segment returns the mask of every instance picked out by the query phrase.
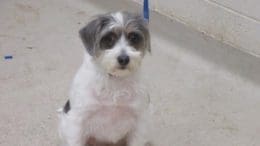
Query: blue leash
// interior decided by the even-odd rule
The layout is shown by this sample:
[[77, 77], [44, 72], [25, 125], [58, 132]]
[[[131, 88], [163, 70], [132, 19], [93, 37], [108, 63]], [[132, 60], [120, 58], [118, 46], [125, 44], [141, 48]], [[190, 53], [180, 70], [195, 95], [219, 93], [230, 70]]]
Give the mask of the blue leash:
[[148, 0], [144, 0], [143, 3], [143, 16], [146, 21], [149, 22], [149, 1]]

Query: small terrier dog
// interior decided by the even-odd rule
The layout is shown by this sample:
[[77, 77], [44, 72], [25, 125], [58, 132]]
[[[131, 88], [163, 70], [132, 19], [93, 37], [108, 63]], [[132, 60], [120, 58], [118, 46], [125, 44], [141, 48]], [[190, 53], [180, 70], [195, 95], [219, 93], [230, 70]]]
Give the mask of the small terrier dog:
[[151, 143], [146, 136], [147, 109], [149, 106], [149, 97], [139, 80], [139, 69], [146, 52], [150, 52], [150, 36], [147, 22], [139, 15], [127, 12], [116, 12], [97, 16], [83, 28], [79, 32], [81, 38], [86, 49], [84, 60], [73, 81], [69, 99], [65, 105], [60, 111], [60, 134], [63, 140], [65, 146], [150, 146]]

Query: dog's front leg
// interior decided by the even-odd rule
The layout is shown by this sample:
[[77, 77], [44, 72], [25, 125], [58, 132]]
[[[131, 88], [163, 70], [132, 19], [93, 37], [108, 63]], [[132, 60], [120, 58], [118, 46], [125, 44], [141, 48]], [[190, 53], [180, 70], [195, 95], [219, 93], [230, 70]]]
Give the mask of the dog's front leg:
[[67, 114], [65, 114], [61, 115], [60, 132], [61, 137], [65, 146], [85, 146], [85, 141], [82, 129], [82, 118], [78, 116], [72, 111]]
[[135, 130], [133, 130], [130, 134], [130, 141], [129, 139], [130, 145], [128, 146], [156, 146], [158, 145], [154, 143], [153, 139], [156, 139], [150, 134], [153, 133], [153, 129], [152, 125], [153, 125], [150, 115], [146, 113], [140, 119], [138, 125]]

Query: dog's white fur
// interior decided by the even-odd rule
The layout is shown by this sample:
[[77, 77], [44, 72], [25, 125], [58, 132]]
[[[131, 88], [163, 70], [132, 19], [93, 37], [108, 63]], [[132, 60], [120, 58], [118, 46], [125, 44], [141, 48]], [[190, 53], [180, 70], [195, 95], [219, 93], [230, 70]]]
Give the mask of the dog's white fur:
[[[112, 49], [102, 51], [96, 59], [86, 53], [84, 57], [84, 60], [73, 81], [70, 94], [70, 103], [71, 109], [68, 113], [60, 112], [60, 134], [66, 146], [85, 146], [87, 139], [93, 137], [99, 141], [104, 141], [114, 143], [127, 136], [130, 146], [145, 146], [145, 144], [148, 140], [144, 133], [146, 131], [145, 127], [147, 118], [144, 116], [147, 116], [146, 110], [149, 104], [149, 97], [143, 85], [139, 81], [139, 70], [144, 54], [132, 47], [128, 44], [124, 35], [122, 35]], [[130, 58], [130, 61], [126, 69], [119, 69], [118, 66], [117, 58], [123, 50]], [[118, 23], [117, 24], [113, 23], [110, 27], [124, 24], [122, 13], [113, 13], [112, 15]]]

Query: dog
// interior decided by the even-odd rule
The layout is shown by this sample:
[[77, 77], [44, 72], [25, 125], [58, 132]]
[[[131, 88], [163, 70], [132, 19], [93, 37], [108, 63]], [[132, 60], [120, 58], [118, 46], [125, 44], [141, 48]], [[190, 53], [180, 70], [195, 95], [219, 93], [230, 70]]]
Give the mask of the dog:
[[65, 146], [146, 146], [151, 145], [151, 141], [146, 136], [147, 131], [146, 127], [147, 115], [147, 110], [149, 106], [149, 95], [146, 91], [145, 87], [140, 81], [140, 67], [143, 59], [146, 54], [151, 51], [150, 42], [150, 35], [148, 27], [148, 22], [143, 19], [140, 15], [128, 12], [114, 12], [97, 16], [84, 27], [79, 32], [80, 37], [86, 49], [84, 56], [84, 60], [81, 66], [75, 76], [71, 87], [70, 96], [64, 107], [60, 111], [60, 120], [59, 131], [62, 139]]

